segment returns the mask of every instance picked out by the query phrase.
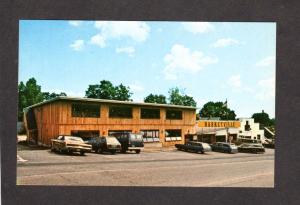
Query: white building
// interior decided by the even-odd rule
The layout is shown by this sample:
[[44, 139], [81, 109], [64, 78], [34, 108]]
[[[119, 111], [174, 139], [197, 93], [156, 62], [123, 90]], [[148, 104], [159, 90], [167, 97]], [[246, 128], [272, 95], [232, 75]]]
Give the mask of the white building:
[[266, 142], [265, 141], [264, 130], [260, 130], [259, 125], [259, 123], [255, 123], [253, 118], [239, 118], [240, 124], [241, 122], [239, 129], [238, 138], [243, 139], [261, 140], [262, 143]]

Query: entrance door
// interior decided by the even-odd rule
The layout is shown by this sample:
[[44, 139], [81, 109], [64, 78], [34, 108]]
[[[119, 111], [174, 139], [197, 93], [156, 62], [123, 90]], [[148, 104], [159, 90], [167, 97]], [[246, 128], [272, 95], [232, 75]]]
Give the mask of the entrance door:
[[220, 135], [222, 136], [216, 136], [216, 142], [226, 142], [226, 136]]

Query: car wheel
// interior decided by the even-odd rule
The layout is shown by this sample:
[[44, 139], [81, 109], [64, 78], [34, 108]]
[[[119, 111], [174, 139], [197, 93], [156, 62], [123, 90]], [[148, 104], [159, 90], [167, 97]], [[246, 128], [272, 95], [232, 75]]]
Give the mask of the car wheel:
[[139, 154], [140, 152], [140, 150], [135, 150], [136, 154]]
[[204, 154], [204, 151], [201, 151], [201, 154]]
[[98, 148], [97, 152], [102, 154], [103, 152], [102, 148]]
[[122, 153], [126, 153], [126, 149], [122, 149], [121, 151]]
[[84, 151], [80, 151], [80, 155], [82, 156], [86, 153]]
[[117, 152], [115, 150], [111, 150], [110, 152], [111, 154], [115, 154]]

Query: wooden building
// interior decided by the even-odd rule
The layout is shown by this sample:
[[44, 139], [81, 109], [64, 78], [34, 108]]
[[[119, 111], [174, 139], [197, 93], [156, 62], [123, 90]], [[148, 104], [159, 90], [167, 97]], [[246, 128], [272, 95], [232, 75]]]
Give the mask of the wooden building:
[[85, 138], [95, 135], [101, 135], [106, 136], [114, 132], [123, 132], [142, 133], [145, 144], [155, 144], [162, 146], [171, 146], [177, 143], [184, 143], [184, 135], [195, 133], [196, 113], [196, 108], [192, 107], [150, 103], [137, 103], [129, 101], [120, 101], [99, 99], [64, 97], [59, 97], [33, 105], [24, 109], [24, 118], [28, 139], [31, 143], [35, 143], [40, 145], [49, 146], [52, 138], [62, 135], [76, 135]]

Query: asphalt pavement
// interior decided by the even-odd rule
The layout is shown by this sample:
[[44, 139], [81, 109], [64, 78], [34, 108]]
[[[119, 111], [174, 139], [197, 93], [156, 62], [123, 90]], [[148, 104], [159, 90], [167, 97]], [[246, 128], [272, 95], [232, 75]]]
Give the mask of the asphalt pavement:
[[138, 154], [128, 152], [127, 154], [118, 153], [114, 155], [108, 154], [102, 154], [88, 153], [83, 156], [75, 153], [71, 155], [54, 153], [49, 150], [40, 150], [18, 149], [17, 158], [17, 185], [38, 185], [105, 186], [164, 186], [168, 187], [172, 186], [181, 187], [274, 187], [274, 149], [266, 149], [266, 153], [262, 154], [256, 154], [242, 153], [232, 154], [213, 152], [202, 154], [184, 152], [171, 149], [156, 151], [145, 151]]

